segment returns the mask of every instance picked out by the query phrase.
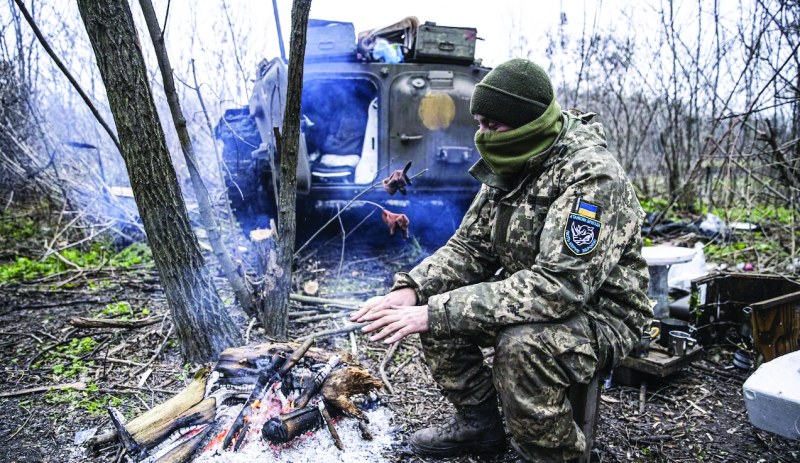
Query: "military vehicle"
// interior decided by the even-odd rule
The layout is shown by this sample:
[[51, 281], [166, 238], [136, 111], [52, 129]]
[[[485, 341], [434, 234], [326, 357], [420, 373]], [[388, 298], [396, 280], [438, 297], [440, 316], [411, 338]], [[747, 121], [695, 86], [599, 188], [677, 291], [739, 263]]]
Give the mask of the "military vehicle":
[[[304, 220], [313, 216], [330, 216], [330, 212], [411, 160], [410, 174], [426, 171], [411, 182], [407, 196], [390, 196], [379, 186], [371, 189], [348, 209], [371, 207], [374, 202], [395, 212], [407, 214], [413, 225], [432, 221], [445, 236], [453, 232], [479, 185], [467, 171], [479, 157], [472, 141], [477, 125], [468, 111], [473, 86], [489, 71], [473, 59], [477, 37], [475, 28], [446, 27], [407, 18], [390, 27], [360, 33], [357, 40], [351, 23], [309, 20], [303, 84], [300, 150], [298, 164], [298, 230], [302, 229]], [[227, 110], [217, 126], [217, 137], [224, 143], [225, 180], [233, 210], [245, 230], [265, 226], [266, 217], [274, 214], [277, 166], [274, 127], [281, 127], [287, 84], [287, 70], [283, 59], [260, 62], [248, 107]]]

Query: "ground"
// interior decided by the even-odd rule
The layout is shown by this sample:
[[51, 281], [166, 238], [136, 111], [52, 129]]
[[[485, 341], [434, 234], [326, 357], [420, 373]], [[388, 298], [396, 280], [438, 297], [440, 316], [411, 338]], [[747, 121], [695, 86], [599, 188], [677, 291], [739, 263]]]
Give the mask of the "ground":
[[[43, 254], [35, 231], [25, 232], [20, 224], [26, 215], [6, 213], [0, 217], [18, 236], [0, 242], [6, 274], [0, 285], [0, 360], [4, 370], [0, 386], [0, 462], [122, 461], [116, 444], [88, 453], [73, 444], [78, 431], [109, 426], [105, 406], [113, 405], [130, 418], [170, 397], [186, 385], [196, 366], [182, 365], [157, 273], [145, 254], [129, 251], [132, 255], [102, 254], [97, 261], [77, 255], [69, 256], [86, 264], [79, 269], [68, 266], [36, 270], [31, 263], [20, 263], [19, 256], [39, 257]], [[611, 383], [603, 390], [594, 454], [597, 461], [800, 461], [800, 443], [758, 430], [749, 424], [740, 391], [748, 373], [730, 367], [733, 350], [723, 345], [706, 348], [706, 358], [662, 384], [649, 384], [642, 414], [638, 388]], [[297, 293], [317, 285], [319, 297], [362, 300], [387, 290], [392, 272], [411, 266], [428, 252], [420, 243], [395, 236], [392, 242], [355, 244], [348, 241], [343, 253], [341, 239], [334, 237], [319, 240], [300, 261], [295, 280]], [[385, 453], [393, 461], [442, 461], [418, 458], [409, 453], [403, 441], [417, 428], [445, 420], [451, 409], [439, 393], [424, 364], [417, 336], [403, 342], [387, 362], [385, 346], [368, 343], [364, 335], [355, 335], [358, 358], [379, 377], [382, 362], [392, 390], [384, 393], [381, 400], [395, 411], [397, 444]], [[336, 310], [317, 305], [295, 305], [290, 332], [297, 336], [342, 325], [342, 320], [302, 321], [302, 317], [323, 314]], [[67, 320], [80, 316], [135, 320], [146, 319], [154, 323], [135, 329], [100, 329], [74, 328]], [[504, 455], [490, 457], [468, 456], [449, 462], [515, 462], [517, 457], [510, 450]], [[242, 312], [233, 309], [234, 317], [251, 343], [265, 338], [257, 328], [250, 330]], [[324, 346], [353, 349], [348, 334], [320, 342]], [[8, 275], [10, 263], [29, 269], [28, 275]], [[227, 303], [234, 305], [222, 279], [217, 278]]]

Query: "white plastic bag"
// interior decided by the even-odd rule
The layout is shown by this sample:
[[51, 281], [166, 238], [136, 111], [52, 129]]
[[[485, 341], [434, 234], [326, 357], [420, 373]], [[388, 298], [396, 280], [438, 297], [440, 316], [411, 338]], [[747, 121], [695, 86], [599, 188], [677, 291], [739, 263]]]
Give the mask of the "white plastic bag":
[[690, 284], [693, 279], [699, 278], [708, 274], [708, 270], [705, 257], [703, 250], [704, 244], [698, 241], [694, 246], [696, 252], [694, 257], [691, 261], [681, 264], [672, 265], [669, 270], [668, 277], [668, 286], [671, 288], [678, 288], [686, 291], [690, 291]]

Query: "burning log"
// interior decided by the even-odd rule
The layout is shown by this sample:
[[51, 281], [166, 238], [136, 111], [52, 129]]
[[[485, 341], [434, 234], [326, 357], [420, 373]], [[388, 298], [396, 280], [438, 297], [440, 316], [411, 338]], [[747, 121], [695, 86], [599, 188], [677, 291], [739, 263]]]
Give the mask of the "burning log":
[[318, 393], [320, 388], [327, 378], [333, 369], [339, 362], [341, 357], [337, 355], [334, 355], [317, 375], [311, 380], [309, 385], [305, 389], [298, 398], [295, 403], [296, 408], [302, 408], [306, 406], [313, 397]]
[[286, 375], [306, 353], [315, 339], [309, 339], [302, 345], [293, 352], [292, 356], [284, 361], [279, 353], [274, 354], [268, 367], [259, 373], [259, 376], [253, 391], [228, 432], [223, 442], [223, 449], [228, 447], [231, 439], [235, 438], [234, 451], [238, 450], [242, 443], [247, 433], [249, 426], [249, 420], [245, 420], [252, 412], [256, 401], [262, 401], [267, 391], [275, 384], [283, 379]]
[[307, 406], [279, 416], [271, 418], [262, 428], [262, 437], [267, 441], [274, 444], [282, 444], [290, 441], [306, 432], [317, 429], [322, 425], [322, 417], [318, 410], [317, 406]]
[[209, 435], [212, 428], [209, 426], [192, 435], [185, 441], [178, 445], [168, 447], [145, 460], [144, 463], [183, 463], [189, 460], [194, 453], [199, 449], [203, 442]]

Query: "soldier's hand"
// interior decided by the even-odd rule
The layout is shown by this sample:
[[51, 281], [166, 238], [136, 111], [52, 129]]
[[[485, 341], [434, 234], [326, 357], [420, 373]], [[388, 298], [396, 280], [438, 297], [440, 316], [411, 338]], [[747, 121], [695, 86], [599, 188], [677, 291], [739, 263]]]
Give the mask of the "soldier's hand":
[[399, 341], [409, 335], [416, 333], [429, 332], [428, 317], [428, 306], [401, 306], [395, 305], [388, 308], [370, 312], [361, 318], [365, 321], [374, 321], [361, 329], [364, 333], [370, 333], [380, 329], [380, 332], [370, 337], [370, 341], [378, 341], [384, 339], [384, 343], [391, 344]]
[[413, 306], [417, 304], [417, 298], [414, 289], [406, 287], [393, 291], [383, 296], [373, 297], [365, 302], [362, 308], [350, 315], [350, 320], [354, 322], [370, 321], [370, 319], [363, 318], [368, 314], [395, 306]]

